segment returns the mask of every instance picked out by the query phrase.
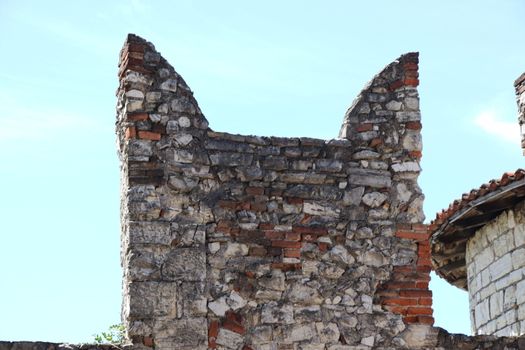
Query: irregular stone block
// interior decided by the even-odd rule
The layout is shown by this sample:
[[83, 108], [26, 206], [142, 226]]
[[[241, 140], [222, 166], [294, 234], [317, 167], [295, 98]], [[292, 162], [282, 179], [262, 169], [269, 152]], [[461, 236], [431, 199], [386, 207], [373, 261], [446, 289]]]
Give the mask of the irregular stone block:
[[206, 261], [205, 250], [200, 248], [179, 248], [173, 250], [167, 257], [162, 266], [162, 276], [168, 280], [200, 281], [204, 280], [206, 276]]

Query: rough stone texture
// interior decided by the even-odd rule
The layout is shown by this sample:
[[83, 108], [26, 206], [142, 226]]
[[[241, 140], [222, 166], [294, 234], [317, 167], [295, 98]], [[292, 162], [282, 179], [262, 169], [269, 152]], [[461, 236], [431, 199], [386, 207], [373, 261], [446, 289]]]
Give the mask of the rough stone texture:
[[123, 317], [130, 340], [136, 345], [152, 338], [158, 349], [367, 349], [402, 345], [405, 338], [415, 339], [407, 325], [419, 325], [428, 330], [433, 322], [431, 293], [428, 289], [430, 267], [428, 237], [422, 210], [423, 196], [417, 182], [422, 145], [418, 92], [418, 54], [410, 53], [402, 56], [374, 77], [357, 98], [345, 115], [339, 139], [285, 138], [236, 135], [212, 131], [186, 83], [149, 43], [131, 34], [121, 51], [117, 112], [117, 133], [122, 174], [122, 262], [124, 273]]
[[0, 350], [124, 350], [139, 349], [142, 347], [134, 347], [131, 345], [123, 346], [101, 345], [85, 344], [81, 345], [65, 344], [54, 343], [44, 342], [26, 342], [20, 341], [14, 342], [0, 341]]
[[525, 156], [525, 97], [525, 72], [514, 82], [517, 100], [518, 108], [518, 120], [520, 125], [521, 137], [521, 145]]
[[525, 320], [525, 243], [523, 239], [525, 230], [525, 203], [522, 202], [510, 210], [504, 212], [477, 231], [467, 244], [466, 257], [471, 316], [473, 333], [478, 334], [490, 334], [502, 336], [514, 336], [524, 334], [525, 330], [522, 327]]

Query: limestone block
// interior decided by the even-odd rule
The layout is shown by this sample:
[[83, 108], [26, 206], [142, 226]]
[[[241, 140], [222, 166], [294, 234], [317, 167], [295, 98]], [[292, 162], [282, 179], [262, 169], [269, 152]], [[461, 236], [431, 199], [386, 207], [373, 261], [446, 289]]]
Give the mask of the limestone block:
[[493, 241], [492, 243], [496, 259], [511, 251], [514, 249], [514, 239], [511, 235], [512, 231], [506, 231]]
[[494, 293], [490, 297], [490, 314], [492, 318], [493, 319], [494, 319], [503, 313], [503, 291], [502, 291]]
[[491, 264], [489, 265], [489, 269], [491, 276], [491, 280], [496, 280], [511, 272], [512, 270], [512, 263], [511, 256], [510, 254], [506, 254]]
[[162, 266], [162, 275], [167, 280], [201, 281], [205, 280], [206, 270], [206, 258], [204, 249], [196, 248], [178, 248], [170, 252]]
[[243, 344], [244, 340], [243, 336], [239, 334], [223, 328], [221, 328], [217, 337], [216, 343], [223, 346], [227, 349], [237, 350]]
[[177, 295], [177, 284], [170, 282], [132, 282], [129, 287], [129, 308], [126, 312], [131, 319], [149, 318], [156, 316], [176, 316]]
[[293, 306], [288, 304], [280, 305], [277, 302], [274, 301], [267, 303], [263, 306], [261, 314], [261, 322], [264, 324], [291, 324], [295, 322], [293, 316], [294, 310]]
[[378, 207], [384, 203], [388, 197], [384, 194], [379, 192], [372, 192], [364, 195], [362, 198], [363, 203], [372, 208], [374, 208]]
[[178, 83], [176, 79], [169, 79], [160, 84], [160, 89], [166, 91], [172, 92], [176, 92], [177, 90]]
[[358, 205], [361, 201], [361, 199], [364, 193], [365, 189], [364, 187], [357, 187], [355, 188], [354, 188], [349, 191], [345, 191], [343, 199], [343, 203], [346, 205]]
[[490, 319], [489, 298], [483, 300], [475, 306], [475, 316], [476, 328], [478, 328], [482, 325], [487, 323]]
[[515, 245], [516, 247], [520, 247], [525, 245], [525, 222], [521, 222], [515, 226], [513, 231], [514, 231], [513, 237], [514, 235]]
[[156, 348], [165, 349], [179, 349], [183, 347], [200, 346], [207, 344], [207, 325], [206, 318], [187, 318], [179, 319], [161, 318], [156, 321], [154, 329], [154, 337], [156, 345]]
[[525, 280], [522, 280], [516, 284], [516, 300], [517, 304], [525, 304]]
[[512, 252], [512, 258], [511, 256], [513, 269], [517, 271], [525, 268], [525, 248], [520, 248]]
[[151, 221], [130, 221], [128, 224], [129, 235], [130, 239], [130, 243], [135, 244], [143, 243], [155, 244], [170, 245], [172, 240], [172, 236], [170, 230], [170, 226], [169, 222]]
[[284, 338], [286, 341], [295, 342], [309, 340], [315, 337], [317, 334], [314, 324], [293, 324], [286, 328], [284, 332]]
[[350, 185], [354, 185], [369, 186], [375, 188], [387, 188], [391, 187], [391, 179], [389, 174], [384, 176], [371, 174], [361, 174], [357, 173], [349, 176], [348, 181]]

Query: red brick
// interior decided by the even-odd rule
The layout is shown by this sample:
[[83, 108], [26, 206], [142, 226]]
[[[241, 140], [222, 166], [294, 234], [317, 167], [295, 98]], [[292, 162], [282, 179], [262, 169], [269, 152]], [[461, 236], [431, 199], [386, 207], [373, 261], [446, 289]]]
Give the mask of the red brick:
[[144, 52], [145, 50], [145, 45], [137, 43], [130, 42], [129, 44], [128, 42], [127, 48], [126, 48], [128, 52]]
[[301, 255], [300, 250], [301, 249], [284, 249], [284, 257], [295, 258], [300, 258]]
[[[256, 275], [255, 272], [251, 271], [245, 271], [245, 275], [249, 278], [255, 278]], [[252, 255], [251, 253], [250, 255]]]
[[369, 146], [370, 147], [374, 148], [382, 144], [383, 144], [383, 140], [380, 138], [375, 138], [370, 141]]
[[147, 347], [152, 347], [153, 349], [154, 345], [154, 339], [152, 337], [146, 336], [143, 339], [143, 345], [145, 345]]
[[432, 269], [431, 266], [426, 266], [427, 265], [423, 266], [417, 266], [416, 269], [418, 272], [424, 272], [429, 274], [430, 273]]
[[132, 113], [134, 114], [129, 114], [127, 115], [127, 119], [131, 121], [143, 121], [148, 120], [149, 116], [147, 113]]
[[356, 125], [355, 130], [358, 132], [364, 132], [373, 130], [373, 124], [371, 123], [362, 123], [364, 124], [360, 124]]
[[411, 231], [407, 231], [399, 230], [395, 233], [396, 237], [409, 239], [413, 239], [419, 241], [424, 241], [428, 240], [428, 234], [426, 233], [422, 233]]
[[418, 323], [418, 317], [416, 316], [405, 316], [404, 318], [403, 316], [403, 321], [405, 324], [409, 324]]
[[430, 316], [418, 316], [418, 323], [430, 325], [433, 325], [434, 323], [434, 318]]
[[419, 79], [409, 78], [404, 80], [404, 84], [407, 85], [411, 86], [416, 87], [419, 85], [419, 80], [417, 80]]
[[406, 129], [415, 130], [420, 130], [422, 129], [422, 125], [421, 122], [417, 121], [410, 121], [406, 123], [405, 126]]
[[275, 269], [279, 269], [283, 271], [297, 270], [301, 270], [302, 269], [302, 265], [299, 263], [295, 264], [277, 263], [272, 263], [271, 266], [271, 268]]
[[238, 209], [245, 210], [250, 210], [251, 206], [251, 203], [249, 202], [239, 202], [238, 207]]
[[279, 240], [275, 240], [271, 242], [273, 247], [287, 248], [301, 248], [301, 242], [287, 241]]
[[238, 323], [238, 324], [242, 324], [242, 316], [239, 314], [232, 311], [227, 311], [225, 315], [227, 320]]
[[284, 238], [284, 232], [278, 231], [265, 231], [264, 233], [266, 238], [270, 239], [271, 240], [283, 240]]
[[416, 283], [413, 281], [404, 281], [400, 282], [396, 281], [397, 282], [390, 282], [385, 285], [385, 289], [391, 289], [389, 290], [396, 289], [409, 289], [414, 288], [416, 287]]
[[235, 209], [238, 207], [239, 203], [240, 202], [230, 201], [221, 200], [218, 202], [218, 206], [221, 208], [230, 209]]
[[161, 139], [161, 135], [162, 134], [148, 131], [138, 131], [138, 135], [140, 139], [145, 139], [157, 141]]
[[247, 345], [244, 345], [242, 349], [243, 350], [255, 350], [253, 348]]
[[418, 68], [418, 64], [417, 63], [409, 62], [408, 62], [403, 65], [403, 66], [405, 70], [416, 70], [417, 72]]
[[264, 188], [262, 187], [247, 187], [245, 191], [247, 194], [252, 195], [263, 195], [264, 193]]
[[417, 79], [419, 77], [419, 73], [416, 71], [414, 70], [410, 70], [405, 72], [405, 82], [408, 79]]
[[432, 296], [432, 292], [428, 290], [419, 290], [416, 289], [412, 290], [401, 290], [399, 293], [401, 297], [418, 298], [431, 298]]
[[[431, 269], [432, 268], [432, 264], [430, 260], [431, 259], [425, 258], [419, 258], [417, 262], [417, 266], [419, 267], [423, 267], [427, 268], [427, 267]], [[430, 270], [429, 271], [430, 273]]]
[[288, 204], [302, 204], [304, 200], [301, 198], [289, 197], [285, 198], [285, 199]]
[[143, 65], [143, 59], [139, 59], [131, 57], [128, 56], [127, 60], [126, 61], [127, 64], [130, 69], [135, 70], [134, 67], [141, 68]]
[[293, 226], [292, 231], [292, 232], [305, 233], [311, 234], [322, 235], [327, 234], [328, 230], [324, 227], [314, 226]]
[[252, 256], [260, 256], [258, 257], [266, 256], [268, 252], [267, 249], [260, 247], [251, 247], [249, 250], [249, 255]]
[[403, 86], [404, 85], [403, 81], [399, 80], [397, 80], [393, 82], [389, 85], [389, 90], [393, 91]]
[[259, 226], [260, 229], [263, 230], [270, 230], [274, 228], [274, 225], [270, 223], [260, 223]]
[[267, 206], [266, 203], [262, 202], [264, 203], [251, 203], [250, 205], [250, 209], [257, 212], [262, 212], [267, 210]]
[[433, 313], [432, 309], [429, 307], [409, 307], [407, 310], [407, 314], [410, 315], [432, 315]]
[[418, 303], [419, 305], [432, 306], [432, 298], [420, 298], [418, 301]]
[[318, 245], [319, 249], [321, 252], [325, 252], [327, 251], [329, 247], [327, 243], [321, 242], [319, 242]]
[[429, 231], [429, 228], [428, 230], [429, 225], [425, 224], [421, 224], [416, 223], [412, 224], [412, 230], [423, 231]]
[[240, 334], [244, 334], [245, 332], [245, 331], [244, 327], [240, 325], [235, 323], [228, 320], [225, 320], [223, 323], [222, 328], [224, 328], [236, 333]]
[[409, 157], [413, 158], [418, 159], [422, 158], [422, 152], [420, 151], [411, 151], [408, 153]]
[[210, 322], [210, 325], [208, 331], [208, 336], [212, 337], [216, 337], [218, 336], [219, 328], [219, 322], [216, 320], [214, 320]]
[[406, 315], [406, 307], [396, 306], [385, 306], [386, 309], [391, 312], [400, 315]]
[[285, 235], [285, 240], [294, 241], [300, 241], [301, 239], [301, 235], [299, 233], [293, 232], [286, 232]]
[[414, 272], [414, 268], [411, 266], [403, 265], [405, 266], [394, 266], [393, 271], [396, 272]]
[[418, 299], [416, 298], [386, 298], [382, 300], [381, 304], [386, 305], [407, 306], [414, 306], [418, 305]]
[[125, 138], [128, 139], [136, 138], [136, 128], [134, 127], [127, 127], [125, 131]]
[[419, 289], [428, 289], [429, 285], [429, 283], [427, 282], [416, 282], [416, 283], [415, 287]]

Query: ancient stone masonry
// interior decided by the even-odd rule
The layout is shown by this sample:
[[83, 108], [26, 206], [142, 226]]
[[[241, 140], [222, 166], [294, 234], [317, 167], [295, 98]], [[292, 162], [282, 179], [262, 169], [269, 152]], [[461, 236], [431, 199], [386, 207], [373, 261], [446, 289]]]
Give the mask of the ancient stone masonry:
[[477, 334], [516, 335], [525, 333], [525, 277], [523, 273], [525, 269], [525, 201], [512, 208], [500, 214], [497, 218], [481, 228], [468, 242], [466, 252], [466, 263], [468, 267], [470, 304], [473, 330]]
[[417, 52], [404, 55], [376, 75], [356, 99], [346, 114], [339, 139], [285, 138], [235, 135], [212, 130], [185, 82], [149, 42], [130, 34], [121, 53], [117, 113], [117, 131], [122, 174], [122, 263], [124, 271], [123, 318], [132, 342], [162, 349], [327, 349], [334, 350], [408, 346], [414, 343], [414, 334], [429, 334], [432, 322], [431, 293], [428, 289], [430, 267], [428, 237], [422, 210], [423, 195], [417, 183], [421, 148]]
[[525, 156], [525, 72], [514, 82], [517, 99], [518, 109], [518, 118], [520, 127], [521, 135], [521, 141], [522, 139], [521, 145]]

